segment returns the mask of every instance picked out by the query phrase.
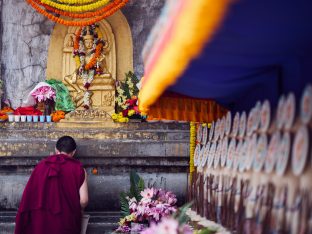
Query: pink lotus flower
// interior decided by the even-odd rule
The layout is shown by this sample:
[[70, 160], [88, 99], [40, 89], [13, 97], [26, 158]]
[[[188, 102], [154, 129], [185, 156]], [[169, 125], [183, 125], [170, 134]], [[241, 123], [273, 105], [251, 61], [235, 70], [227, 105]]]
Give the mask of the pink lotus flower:
[[140, 200], [144, 203], [150, 202], [154, 195], [154, 189], [152, 188], [147, 188], [140, 193], [142, 197], [142, 200]]
[[191, 234], [193, 233], [192, 229], [189, 225], [185, 224], [179, 226], [179, 224], [177, 220], [170, 218], [166, 218], [156, 225], [157, 224], [152, 224], [150, 227], [150, 228], [144, 230], [141, 234]]
[[176, 220], [172, 219], [165, 219], [159, 224], [157, 234], [177, 234], [178, 232], [178, 222]]
[[176, 220], [169, 218], [171, 219], [165, 219], [160, 223], [156, 226], [155, 224], [152, 224], [150, 228], [147, 229], [140, 233], [143, 234], [178, 234], [178, 223]]
[[30, 94], [39, 102], [40, 102], [48, 100], [48, 99], [53, 100], [55, 101], [56, 97], [56, 93], [54, 89], [52, 87], [48, 86], [41, 86], [33, 92]]

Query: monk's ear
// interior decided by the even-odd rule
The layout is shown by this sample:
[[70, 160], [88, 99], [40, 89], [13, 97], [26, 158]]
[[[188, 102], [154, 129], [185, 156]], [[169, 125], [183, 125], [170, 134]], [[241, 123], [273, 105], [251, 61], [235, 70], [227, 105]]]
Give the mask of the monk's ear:
[[60, 151], [56, 148], [55, 147], [55, 152], [56, 154], [60, 154]]
[[71, 153], [71, 157], [75, 157], [74, 156], [76, 152], [76, 149]]

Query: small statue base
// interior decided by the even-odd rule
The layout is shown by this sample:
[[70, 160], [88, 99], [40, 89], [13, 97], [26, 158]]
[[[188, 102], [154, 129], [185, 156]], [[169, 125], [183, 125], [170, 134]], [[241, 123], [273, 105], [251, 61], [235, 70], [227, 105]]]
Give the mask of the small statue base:
[[106, 112], [105, 110], [96, 109], [92, 109], [86, 110], [78, 109], [74, 111], [67, 114], [66, 113], [65, 119], [61, 120], [57, 125], [60, 127], [65, 128], [90, 128], [107, 127], [115, 125], [111, 117], [111, 113]]

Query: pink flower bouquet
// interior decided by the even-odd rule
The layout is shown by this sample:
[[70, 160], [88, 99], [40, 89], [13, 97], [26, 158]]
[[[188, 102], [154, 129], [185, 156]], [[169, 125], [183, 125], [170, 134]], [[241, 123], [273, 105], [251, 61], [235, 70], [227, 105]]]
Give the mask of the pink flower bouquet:
[[52, 87], [48, 86], [41, 86], [33, 92], [30, 94], [39, 102], [43, 102], [47, 100], [51, 100], [55, 101], [56, 97], [56, 93], [54, 89]]
[[192, 228], [188, 225], [187, 224], [179, 225], [178, 221], [172, 218], [164, 218], [161, 222], [156, 225], [157, 224], [153, 224], [148, 228], [142, 231], [141, 234], [192, 234], [193, 232]]
[[140, 193], [142, 197], [140, 201], [138, 201], [134, 198], [128, 198], [129, 207], [130, 211], [130, 214], [119, 221], [119, 228], [115, 231], [120, 232], [130, 232], [131, 228], [130, 227], [131, 222], [140, 223], [145, 223], [147, 224], [152, 223], [156, 223], [160, 222], [162, 218], [171, 216], [177, 210], [175, 204], [176, 206], [177, 199], [175, 195], [171, 192], [167, 192], [161, 189], [147, 188]]

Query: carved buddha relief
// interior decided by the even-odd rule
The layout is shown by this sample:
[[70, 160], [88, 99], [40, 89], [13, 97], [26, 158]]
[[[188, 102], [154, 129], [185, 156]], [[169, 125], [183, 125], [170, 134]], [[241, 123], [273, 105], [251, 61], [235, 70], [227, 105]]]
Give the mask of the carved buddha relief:
[[[116, 56], [115, 39], [110, 26], [107, 22], [103, 21], [98, 24], [98, 27], [92, 26], [82, 27], [69, 27], [66, 35], [64, 39], [62, 75], [64, 84], [67, 86], [76, 105], [77, 110], [90, 109], [109, 112], [110, 113], [114, 112], [115, 94], [116, 66]], [[89, 65], [93, 63], [93, 69], [86, 69]], [[77, 35], [80, 35], [79, 46], [77, 44]], [[102, 43], [100, 47], [98, 43]]]
[[[109, 115], [115, 112], [115, 81], [121, 81], [125, 79], [125, 74], [130, 71], [133, 71], [133, 47], [131, 31], [127, 20], [120, 10], [115, 13], [115, 14], [97, 23], [99, 25], [98, 29], [101, 35], [103, 42], [103, 46], [99, 57], [96, 61], [96, 64], [99, 68], [99, 72], [95, 71], [92, 81], [89, 86], [88, 72], [83, 72], [78, 68], [77, 63], [73, 55], [75, 44], [76, 35], [81, 27], [68, 27], [60, 24], [56, 24], [52, 33], [50, 40], [46, 73], [46, 78], [61, 80], [68, 88], [77, 108], [74, 112], [66, 114], [66, 121], [75, 123], [96, 122], [102, 122], [110, 119]], [[92, 60], [93, 46], [95, 38], [89, 27], [81, 36], [81, 43], [83, 43], [86, 55], [81, 61], [87, 64]], [[88, 108], [85, 108], [86, 104], [88, 104]]]

